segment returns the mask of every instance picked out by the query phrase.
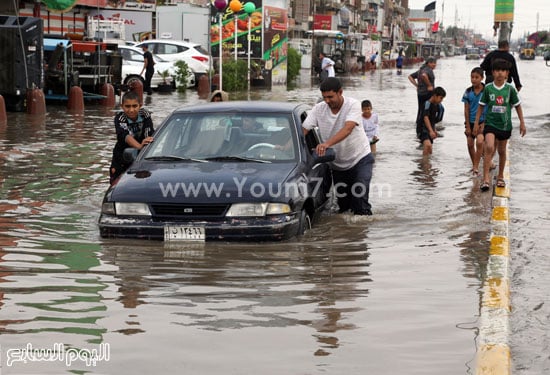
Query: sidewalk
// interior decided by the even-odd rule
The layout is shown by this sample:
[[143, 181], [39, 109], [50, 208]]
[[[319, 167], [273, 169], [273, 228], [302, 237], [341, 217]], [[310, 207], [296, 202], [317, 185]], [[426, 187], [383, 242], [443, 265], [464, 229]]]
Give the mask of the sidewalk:
[[509, 270], [510, 256], [509, 225], [509, 210], [510, 184], [509, 165], [507, 160], [504, 172], [504, 177], [507, 187], [501, 188], [495, 186], [492, 201], [491, 232], [487, 272], [483, 287], [479, 333], [477, 341], [478, 345], [476, 363], [476, 375], [511, 375], [511, 356], [508, 339], [510, 329], [509, 324], [509, 317], [511, 312]]

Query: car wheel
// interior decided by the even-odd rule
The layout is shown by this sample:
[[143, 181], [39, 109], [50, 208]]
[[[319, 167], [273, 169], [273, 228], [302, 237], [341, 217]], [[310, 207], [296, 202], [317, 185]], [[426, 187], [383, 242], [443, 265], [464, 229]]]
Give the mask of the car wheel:
[[304, 235], [306, 231], [310, 230], [312, 226], [310, 217], [306, 211], [307, 210], [302, 210], [300, 216], [299, 227], [297, 235], [299, 236]]
[[128, 86], [131, 86], [133, 82], [140, 81], [143, 86], [145, 83], [145, 81], [143, 77], [139, 76], [129, 76], [124, 80], [124, 84]]

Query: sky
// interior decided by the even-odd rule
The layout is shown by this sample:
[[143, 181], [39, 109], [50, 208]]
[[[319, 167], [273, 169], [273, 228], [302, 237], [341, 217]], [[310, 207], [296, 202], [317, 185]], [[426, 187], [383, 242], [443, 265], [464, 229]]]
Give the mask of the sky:
[[[492, 30], [494, 15], [494, 0], [436, 0], [436, 19], [443, 22], [443, 26], [455, 26], [464, 27], [473, 29], [481, 34], [490, 40], [493, 34]], [[515, 0], [514, 5], [514, 24], [511, 37], [512, 40], [531, 34], [535, 31], [550, 30], [550, 0]], [[423, 9], [425, 5], [429, 4], [432, 0], [409, 0], [409, 8], [414, 9]], [[537, 12], [539, 26], [537, 30]], [[457, 16], [455, 18], [455, 8]]]

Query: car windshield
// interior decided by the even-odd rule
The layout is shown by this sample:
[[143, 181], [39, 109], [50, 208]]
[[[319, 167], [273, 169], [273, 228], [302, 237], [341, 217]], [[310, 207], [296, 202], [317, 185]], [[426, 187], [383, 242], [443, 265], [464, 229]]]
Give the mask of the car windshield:
[[145, 160], [170, 161], [176, 161], [180, 159], [187, 162], [195, 160], [214, 162], [247, 162], [251, 161], [264, 162], [287, 162], [296, 158], [298, 154], [295, 127], [291, 116], [287, 114], [241, 113], [176, 113], [171, 116], [155, 135], [153, 143], [146, 149], [144, 156]]

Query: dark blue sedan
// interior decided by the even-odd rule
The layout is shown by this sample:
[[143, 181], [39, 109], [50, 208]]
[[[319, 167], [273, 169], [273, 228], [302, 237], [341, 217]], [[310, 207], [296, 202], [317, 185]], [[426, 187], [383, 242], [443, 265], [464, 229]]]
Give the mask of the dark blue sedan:
[[334, 152], [320, 158], [313, 150], [320, 140], [315, 131], [303, 135], [302, 124], [310, 107], [299, 103], [255, 102], [210, 103], [186, 107], [175, 111], [166, 118], [155, 133], [154, 141], [137, 155], [130, 148], [126, 154], [134, 163], [107, 191], [104, 198], [99, 223], [101, 237], [123, 237], [153, 239], [169, 241], [238, 240], [263, 241], [283, 240], [303, 233], [311, 226], [329, 200], [332, 180], [328, 162], [334, 160]]

